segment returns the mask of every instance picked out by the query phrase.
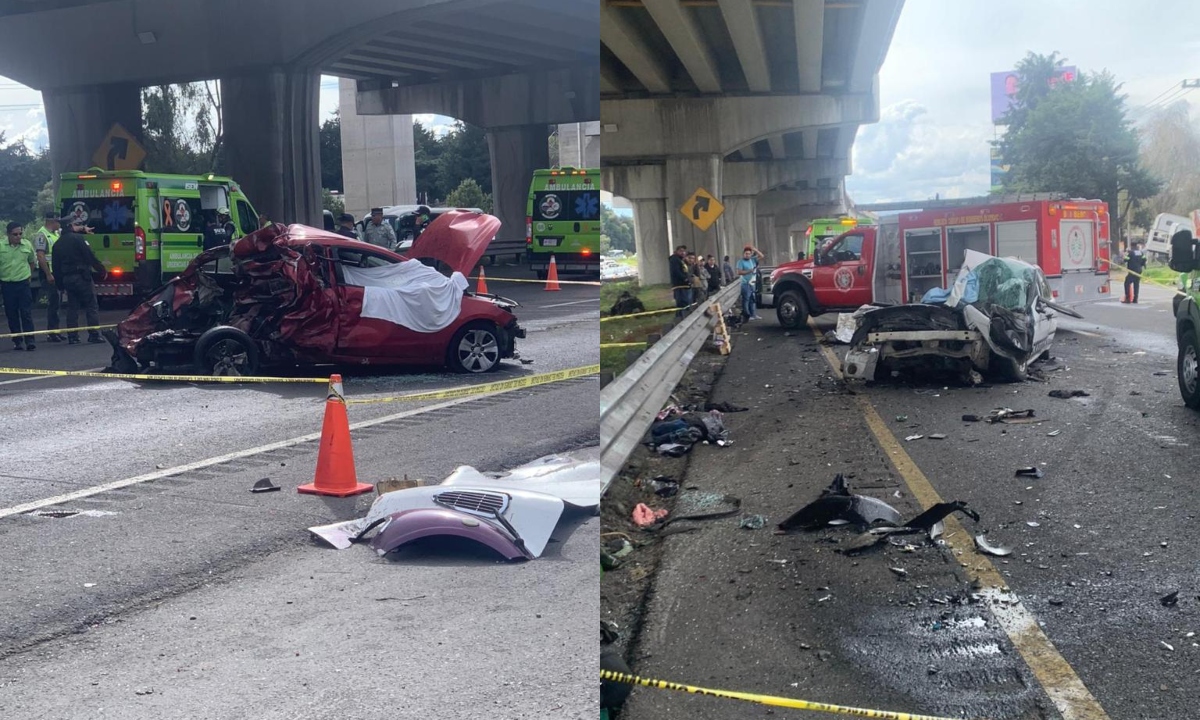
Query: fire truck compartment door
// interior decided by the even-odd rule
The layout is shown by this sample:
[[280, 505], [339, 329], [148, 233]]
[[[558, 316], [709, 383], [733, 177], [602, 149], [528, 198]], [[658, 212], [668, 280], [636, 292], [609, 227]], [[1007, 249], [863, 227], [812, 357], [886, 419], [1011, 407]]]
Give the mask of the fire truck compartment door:
[[1032, 264], [1038, 264], [1036, 219], [1023, 221], [1003, 222], [996, 223], [997, 245], [997, 257], [1013, 257]]
[[1063, 271], [1082, 270], [1091, 270], [1094, 266], [1095, 245], [1094, 226], [1090, 220], [1061, 220], [1059, 228], [1059, 241], [1061, 257], [1061, 266]]

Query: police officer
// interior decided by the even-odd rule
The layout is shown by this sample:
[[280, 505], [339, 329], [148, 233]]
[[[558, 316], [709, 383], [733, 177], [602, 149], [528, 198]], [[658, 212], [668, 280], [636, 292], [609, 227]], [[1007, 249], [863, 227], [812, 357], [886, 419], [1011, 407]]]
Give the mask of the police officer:
[[231, 242], [234, 238], [237, 226], [232, 222], [230, 212], [227, 207], [220, 207], [217, 212], [218, 218], [218, 222], [225, 230]]
[[221, 208], [217, 213], [216, 217], [211, 218], [203, 233], [203, 248], [206, 252], [211, 249], [229, 244], [232, 240], [232, 223], [227, 224], [221, 221], [221, 211], [227, 212], [226, 208]]
[[[82, 221], [69, 217], [63, 218], [64, 224], [69, 224], [69, 229], [63, 232], [52, 250], [52, 267], [58, 286], [67, 292], [66, 322], [70, 328], [77, 327], [79, 311], [84, 310], [88, 328], [99, 325], [98, 303], [91, 271], [107, 276], [106, 268], [96, 256], [83, 234], [93, 232]], [[88, 343], [100, 343], [104, 342], [95, 329], [89, 331]], [[67, 332], [68, 344], [79, 344], [77, 333]]]
[[1147, 259], [1143, 251], [1141, 242], [1136, 242], [1125, 258], [1125, 264], [1128, 270], [1124, 283], [1124, 297], [1121, 302], [1126, 304], [1130, 303], [1137, 304], [1139, 295], [1141, 275], [1147, 265]]
[[335, 231], [338, 234], [351, 239], [360, 240], [360, 239], [354, 227], [355, 220], [353, 215], [349, 213], [342, 213], [338, 219], [338, 226]]
[[397, 239], [394, 231], [389, 223], [385, 222], [382, 208], [377, 207], [371, 209], [370, 222], [366, 223], [363, 229], [363, 235], [362, 239], [371, 244], [391, 250], [397, 245]]
[[[34, 235], [33, 244], [36, 253], [41, 292], [47, 297], [47, 330], [50, 331], [46, 338], [53, 343], [59, 343], [64, 340], [59, 333], [55, 332], [60, 326], [60, 291], [56, 286], [50, 266], [50, 259], [53, 246], [59, 237], [61, 225], [55, 212], [47, 212], [44, 217], [44, 226]], [[33, 301], [35, 308], [39, 300], [36, 292]]]
[[34, 250], [30, 242], [22, 237], [24, 228], [20, 222], [9, 222], [6, 227], [6, 241], [0, 241], [0, 289], [10, 332], [24, 336], [12, 338], [16, 350], [21, 350], [23, 344], [28, 351], [35, 351], [35, 337], [31, 334], [34, 329], [32, 317], [32, 296], [30, 283], [36, 260]]

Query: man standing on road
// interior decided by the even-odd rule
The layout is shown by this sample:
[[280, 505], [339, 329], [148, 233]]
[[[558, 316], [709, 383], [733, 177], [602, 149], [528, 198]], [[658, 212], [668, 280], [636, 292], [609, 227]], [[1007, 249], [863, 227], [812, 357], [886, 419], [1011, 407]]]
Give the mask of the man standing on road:
[[[69, 218], [63, 219], [71, 225], [69, 230], [64, 232], [55, 245], [52, 252], [52, 270], [60, 285], [67, 293], [66, 322], [70, 328], [77, 327], [80, 308], [84, 310], [88, 327], [99, 326], [98, 303], [91, 271], [105, 275], [107, 271], [103, 264], [96, 256], [83, 234], [93, 232], [84, 223]], [[93, 329], [89, 331], [88, 343], [104, 343], [97, 330]], [[67, 332], [68, 344], [79, 344], [79, 339], [75, 331]]]
[[338, 226], [336, 229], [336, 233], [350, 239], [361, 240], [354, 227], [355, 220], [353, 215], [349, 213], [342, 213], [338, 219]]
[[670, 280], [676, 307], [680, 309], [678, 315], [682, 315], [682, 310], [688, 307], [691, 303], [690, 275], [688, 266], [686, 261], [687, 249], [686, 245], [680, 245], [675, 249], [675, 253], [669, 258]]
[[[23, 238], [23, 226], [17, 222], [9, 222], [6, 227], [6, 242], [0, 244], [0, 288], [10, 333], [33, 333], [31, 278], [35, 269], [36, 254], [31, 243]], [[21, 350], [23, 345], [28, 352], [36, 349], [35, 339], [33, 335], [12, 338], [16, 350]]]
[[1131, 303], [1137, 304], [1139, 296], [1141, 275], [1147, 265], [1147, 259], [1143, 251], [1141, 242], [1136, 242], [1126, 256], [1125, 261], [1127, 272], [1124, 282], [1124, 297], [1121, 302], [1126, 304]]
[[737, 264], [737, 272], [741, 279], [741, 290], [743, 314], [746, 320], [758, 320], [762, 318], [756, 314], [755, 293], [755, 279], [759, 261], [764, 258], [763, 254], [751, 245], [744, 246], [743, 257]]
[[708, 273], [708, 291], [710, 296], [722, 287], [722, 271], [713, 255], [708, 255], [705, 264], [705, 268]]
[[724, 280], [724, 284], [728, 285], [733, 282], [737, 277], [734, 271], [730, 256], [724, 256], [722, 264], [722, 273]]
[[384, 222], [382, 208], [372, 208], [370, 220], [364, 227], [362, 239], [370, 244], [390, 250], [394, 249], [398, 242], [394, 231], [389, 223]]
[[[62, 336], [56, 332], [60, 325], [59, 311], [60, 307], [60, 295], [50, 268], [50, 258], [53, 246], [59, 237], [61, 226], [56, 213], [50, 212], [45, 214], [44, 225], [35, 235], [33, 244], [37, 258], [38, 272], [41, 288], [47, 299], [47, 318], [48, 342], [57, 343], [64, 341]], [[37, 306], [38, 298], [35, 294], [32, 305]]]

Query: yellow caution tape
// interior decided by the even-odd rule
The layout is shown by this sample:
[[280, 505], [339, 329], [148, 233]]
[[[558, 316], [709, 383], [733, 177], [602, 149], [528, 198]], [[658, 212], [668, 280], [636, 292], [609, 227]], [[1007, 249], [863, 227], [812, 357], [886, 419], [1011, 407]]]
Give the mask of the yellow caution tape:
[[669, 313], [677, 313], [682, 309], [677, 307], [673, 307], [660, 310], [621, 315], [608, 316], [600, 318], [600, 322], [604, 322], [618, 320], [622, 320], [639, 317]]
[[771, 706], [889, 720], [955, 720], [949, 718], [908, 713], [857, 708], [781, 697], [703, 688], [609, 671], [600, 670], [601, 679], [641, 686], [744, 701]]
[[638, 347], [647, 345], [647, 342], [630, 342], [628, 343], [602, 343], [598, 346], [602, 349], [606, 348], [625, 347]]
[[[521, 279], [492, 277], [484, 277], [485, 283], [499, 282], [522, 283], [531, 283], [546, 284], [548, 280]], [[603, 282], [597, 281], [576, 281], [556, 280], [560, 284], [597, 286], [601, 286]], [[468, 278], [469, 280], [478, 281], [478, 276]]]
[[378, 398], [350, 399], [346, 401], [348, 405], [355, 405], [407, 401], [419, 401], [453, 399], [483, 394], [503, 393], [538, 385], [553, 383], [575, 378], [598, 374], [601, 370], [598, 364], [539, 374], [517, 379], [472, 385], [450, 389]]
[[13, 333], [0, 335], [0, 338], [9, 338], [48, 334], [59, 334], [82, 331], [86, 331], [104, 329], [116, 327], [115, 324], [70, 328], [60, 328], [52, 330], [45, 330], [29, 332]]
[[303, 378], [236, 376], [173, 375], [163, 374], [138, 374], [110, 373], [87, 371], [47, 370], [20, 368], [0, 368], [0, 374], [43, 376], [82, 377], [108, 379], [178, 382], [248, 383], [328, 383], [328, 378]]
[[[1141, 278], [1144, 282], [1168, 289], [1172, 290], [1175, 294], [1182, 295], [1186, 297], [1187, 293], [1175, 286], [1166, 284], [1151, 278], [1146, 277], [1141, 273], [1131, 270], [1127, 267], [1115, 261], [1108, 260], [1103, 262], [1121, 269], [1134, 276]], [[1186, 275], [1189, 273], [1181, 273], [1181, 275]]]

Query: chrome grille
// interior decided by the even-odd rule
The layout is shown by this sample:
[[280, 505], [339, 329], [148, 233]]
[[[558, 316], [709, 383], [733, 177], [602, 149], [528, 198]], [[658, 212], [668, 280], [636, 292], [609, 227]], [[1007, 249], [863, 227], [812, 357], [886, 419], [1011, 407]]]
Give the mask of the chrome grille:
[[497, 493], [473, 491], [447, 491], [434, 496], [434, 501], [441, 505], [465, 512], [486, 517], [492, 517], [496, 514], [504, 512], [508, 504], [508, 495]]

